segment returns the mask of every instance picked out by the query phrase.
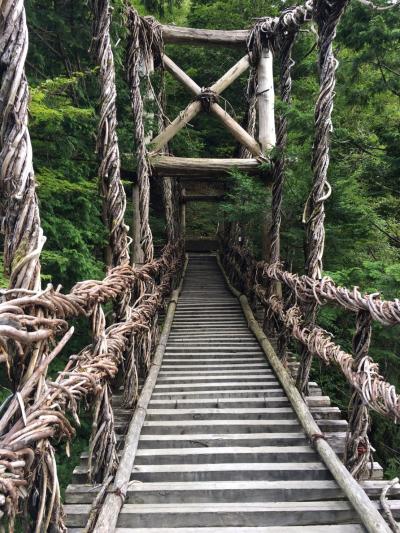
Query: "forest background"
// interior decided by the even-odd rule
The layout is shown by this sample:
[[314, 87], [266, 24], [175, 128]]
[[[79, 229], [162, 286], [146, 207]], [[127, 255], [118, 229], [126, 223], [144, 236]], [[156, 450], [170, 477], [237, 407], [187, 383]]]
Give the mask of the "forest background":
[[[377, 12], [354, 0], [343, 17], [335, 45], [335, 52], [340, 64], [338, 71], [329, 177], [334, 192], [327, 203], [325, 273], [347, 288], [355, 284], [368, 293], [379, 291], [389, 300], [400, 295], [400, 8]], [[26, 0], [30, 41], [27, 70], [31, 90], [30, 125], [43, 227], [47, 240], [42, 256], [43, 281], [63, 285], [66, 291], [78, 280], [104, 277], [106, 236], [101, 218], [101, 200], [98, 187], [95, 146], [99, 92], [97, 72], [89, 53], [91, 34], [90, 2], [71, 0]], [[290, 268], [302, 274], [304, 267], [304, 232], [302, 214], [312, 179], [310, 162], [313, 136], [313, 112], [318, 88], [316, 34], [310, 28], [301, 34], [294, 51], [293, 100], [290, 107], [284, 109], [278, 101], [277, 110], [288, 114], [289, 122], [288, 168], [283, 210], [282, 257]], [[141, 14], [151, 14], [168, 23], [206, 28], [239, 29], [250, 27], [258, 16], [275, 15], [292, 2], [261, 0], [146, 0], [144, 4], [133, 3]], [[255, 254], [260, 252], [260, 220], [269, 200], [263, 184], [236, 173], [232, 178], [223, 205], [190, 204], [187, 215], [188, 237], [215, 237], [218, 222], [223, 216], [243, 223], [252, 239]], [[114, 0], [112, 34], [117, 71], [119, 135], [124, 183], [129, 200], [135, 167], [132, 118], [125, 75], [125, 40], [123, 0]], [[174, 139], [172, 147], [174, 155], [196, 157], [231, 157], [236, 147], [234, 141], [210, 115], [202, 115]], [[228, 69], [244, 52], [223, 49], [168, 46], [168, 53], [199, 85], [207, 87]], [[371, 354], [379, 363], [382, 373], [400, 389], [400, 347], [399, 328], [384, 328], [375, 324]], [[371, 437], [376, 450], [376, 458], [384, 465], [387, 478], [400, 472], [400, 428], [374, 414]], [[324, 308], [319, 315], [319, 323], [334, 335], [337, 343], [350, 351], [355, 317], [334, 308]], [[339, 373], [315, 362], [312, 375], [343, 411], [347, 410], [349, 391]], [[165, 238], [162, 197], [159, 184], [155, 179], [152, 183], [151, 222], [156, 244], [161, 245]], [[60, 453], [60, 478], [65, 487], [81, 450], [87, 445], [91, 421], [88, 414], [73, 447], [74, 455], [67, 465]], [[239, 120], [244, 118], [246, 90], [245, 75], [224, 93], [224, 103]], [[172, 120], [191, 98], [179, 84], [166, 76], [167, 115]], [[70, 354], [82, 347], [87, 339], [86, 325], [78, 323], [78, 331], [69, 347]], [[0, 399], [10, 394], [4, 374], [1, 378]], [[146, 126], [149, 131], [156, 129], [150, 114]], [[132, 206], [128, 201], [127, 224], [132, 220]], [[0, 286], [7, 286], [7, 279], [0, 272]], [[57, 372], [64, 364], [60, 359], [51, 372]], [[156, 90], [160, 80], [155, 76], [154, 85]]]

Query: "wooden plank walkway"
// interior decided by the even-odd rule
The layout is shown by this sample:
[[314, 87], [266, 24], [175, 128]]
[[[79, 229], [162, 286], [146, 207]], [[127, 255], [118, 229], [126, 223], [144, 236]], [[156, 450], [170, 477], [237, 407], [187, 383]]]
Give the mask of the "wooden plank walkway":
[[[127, 497], [118, 520], [118, 533], [157, 533], [259, 533], [264, 532], [357, 533], [363, 531], [355, 512], [306, 438], [291, 406], [253, 334], [249, 331], [239, 303], [228, 290], [215, 258], [211, 255], [191, 256], [163, 362], [143, 427]], [[83, 530], [97, 490], [87, 484], [87, 454], [84, 454], [66, 494], [67, 525], [70, 531]], [[308, 404], [321, 430], [338, 453], [342, 453], [347, 425], [339, 410], [331, 405], [316, 384], [312, 384]], [[378, 498], [385, 484], [379, 465], [375, 465], [373, 479], [362, 483], [371, 498]], [[114, 398], [117, 431], [123, 436], [132, 413], [121, 408], [121, 395]], [[297, 369], [294, 360], [291, 369]]]

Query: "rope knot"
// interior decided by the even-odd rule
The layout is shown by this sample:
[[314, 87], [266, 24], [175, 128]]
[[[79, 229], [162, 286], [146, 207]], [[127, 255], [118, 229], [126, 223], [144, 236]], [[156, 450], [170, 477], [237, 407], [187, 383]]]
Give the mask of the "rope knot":
[[208, 113], [210, 112], [212, 103], [218, 103], [219, 101], [219, 95], [210, 88], [202, 88], [201, 93], [194, 99], [200, 102], [204, 111]]
[[316, 441], [321, 439], [326, 440], [326, 436], [322, 433], [316, 433], [311, 436], [311, 442], [314, 446]]

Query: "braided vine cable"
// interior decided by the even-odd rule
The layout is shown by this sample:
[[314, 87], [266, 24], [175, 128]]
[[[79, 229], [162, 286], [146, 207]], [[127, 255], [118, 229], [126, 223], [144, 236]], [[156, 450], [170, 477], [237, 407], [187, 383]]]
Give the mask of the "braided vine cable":
[[[346, 436], [345, 463], [352, 475], [357, 479], [364, 478], [373, 467], [373, 459], [371, 445], [368, 436], [371, 423], [368, 406], [364, 401], [359, 392], [353, 388], [353, 393], [350, 401], [349, 408], [350, 417], [348, 430]], [[373, 362], [368, 353], [371, 340], [372, 329], [371, 327], [372, 319], [371, 314], [367, 311], [361, 311], [357, 314], [356, 329], [353, 340], [353, 348], [354, 360], [353, 367], [355, 371], [361, 371], [366, 366], [371, 366]]]
[[99, 172], [100, 184], [105, 210], [106, 221], [109, 232], [109, 241], [112, 257], [112, 267], [129, 262], [128, 229], [124, 221], [126, 206], [126, 197], [120, 175], [120, 158], [117, 133], [117, 125], [116, 92], [114, 58], [110, 38], [111, 10], [109, 0], [93, 0], [92, 4], [93, 18], [92, 42], [91, 51], [99, 67], [99, 75], [101, 90], [100, 100], [101, 104], [97, 141], [97, 151], [100, 162]]
[[306, 204], [304, 212], [304, 221], [307, 225], [307, 249], [306, 271], [308, 275], [315, 279], [320, 279], [322, 275], [322, 261], [324, 249], [325, 235], [324, 223], [325, 217], [324, 203], [331, 196], [331, 189], [327, 176], [330, 159], [330, 134], [333, 128], [332, 119], [334, 92], [336, 81], [335, 73], [338, 66], [338, 62], [333, 53], [333, 44], [336, 34], [336, 29], [340, 19], [349, 0], [340, 0], [333, 2], [326, 0], [318, 0], [315, 6], [315, 18], [318, 24], [319, 36], [319, 56], [320, 88], [315, 110], [315, 137], [313, 149], [312, 168], [314, 174], [312, 189]]
[[[334, 2], [327, 0], [316, 0], [314, 7], [314, 17], [318, 25], [319, 43], [319, 58], [320, 88], [315, 110], [315, 135], [312, 160], [313, 180], [312, 188], [304, 210], [303, 221], [306, 225], [307, 243], [306, 272], [312, 279], [320, 279], [322, 275], [322, 264], [325, 240], [325, 230], [324, 226], [325, 216], [325, 202], [331, 194], [331, 189], [327, 176], [330, 158], [330, 134], [332, 130], [332, 117], [335, 84], [336, 80], [335, 74], [338, 64], [333, 51], [333, 42], [335, 38], [337, 26], [349, 0], [338, 0]], [[308, 382], [312, 361], [312, 356], [307, 350], [303, 350], [297, 381], [297, 386], [302, 394], [308, 394]], [[308, 323], [314, 324], [318, 305], [314, 304], [305, 309], [304, 313]]]
[[6, 273], [10, 276], [9, 287], [36, 290], [40, 289], [40, 263], [39, 258], [45, 239], [41, 225], [37, 198], [35, 190], [36, 186], [32, 160], [32, 149], [28, 126], [28, 114], [29, 92], [24, 68], [28, 47], [28, 34], [24, 4], [23, 0], [3, 0], [0, 4], [0, 53], [1, 75], [0, 98], [0, 199], [1, 229], [4, 234], [4, 264]]
[[[271, 211], [271, 224], [269, 232], [270, 253], [269, 258], [270, 262], [276, 262], [280, 260], [280, 237], [282, 217], [283, 190], [285, 179], [285, 152], [287, 144], [288, 132], [288, 121], [285, 109], [283, 110], [277, 118], [276, 134], [276, 155], [273, 159], [273, 177]], [[279, 36], [278, 44], [280, 59], [280, 94], [281, 102], [288, 107], [291, 101], [291, 95], [292, 83], [291, 70], [294, 65], [292, 57], [292, 50], [298, 31], [285, 32]], [[277, 335], [278, 355], [284, 364], [287, 360], [287, 353], [288, 335], [284, 324], [276, 316], [271, 317], [267, 310], [266, 319], [275, 326]], [[271, 295], [275, 292], [281, 295], [282, 291], [281, 285], [271, 282], [269, 285], [269, 291]]]
[[[283, 187], [285, 179], [285, 156], [284, 152], [287, 144], [288, 130], [288, 121], [285, 111], [279, 115], [277, 122], [277, 138], [276, 142], [277, 156], [274, 160], [273, 166], [272, 205], [272, 222], [270, 230], [270, 242], [271, 244], [270, 259], [271, 264], [280, 260], [280, 241], [281, 213], [283, 197]], [[280, 60], [281, 64], [280, 79], [280, 94], [282, 102], [286, 105], [290, 105], [292, 83], [291, 70], [294, 65], [292, 58], [292, 51], [297, 32], [290, 32], [282, 41], [280, 45]]]
[[[100, 189], [103, 201], [103, 213], [108, 230], [111, 267], [129, 264], [129, 251], [128, 228], [124, 220], [126, 208], [126, 197], [120, 174], [120, 157], [117, 132], [117, 121], [115, 67], [110, 35], [111, 17], [111, 8], [109, 0], [92, 0], [92, 34], [91, 53], [99, 67], [99, 79], [101, 91], [100, 100], [100, 117], [97, 138], [97, 152], [100, 163], [99, 170]], [[112, 394], [107, 381], [96, 392], [96, 397], [89, 451], [89, 473], [91, 481], [98, 483], [103, 482], [115, 473], [118, 463], [113, 413], [111, 404]], [[105, 334], [106, 321], [101, 304], [97, 304], [94, 309], [91, 320], [94, 349], [100, 355], [108, 352]], [[114, 302], [117, 320], [127, 320], [131, 317], [130, 300], [130, 291], [128, 290]]]
[[[170, 243], [176, 242], [179, 238], [179, 200], [181, 193], [181, 187], [177, 179], [172, 177], [162, 177], [163, 191], [163, 197], [166, 222], [166, 226], [167, 242]], [[164, 112], [166, 107], [165, 74], [164, 70], [161, 66], [161, 77], [160, 90], [158, 96], [159, 109], [158, 116], [158, 129], [160, 134], [164, 130], [167, 125], [167, 118]], [[163, 148], [163, 153], [165, 154], [172, 155], [168, 144]]]
[[157, 46], [157, 41], [161, 40], [161, 26], [150, 17], [142, 18], [131, 6], [127, 5], [126, 12], [128, 29], [127, 66], [127, 76], [130, 89], [131, 101], [135, 128], [134, 135], [136, 144], [137, 164], [137, 176], [139, 191], [140, 227], [140, 242], [145, 262], [151, 261], [154, 255], [153, 238], [149, 222], [150, 188], [150, 177], [151, 171], [147, 156], [143, 115], [143, 101], [140, 90], [140, 72], [141, 62], [147, 66], [153, 57], [153, 48], [162, 49], [162, 46]]

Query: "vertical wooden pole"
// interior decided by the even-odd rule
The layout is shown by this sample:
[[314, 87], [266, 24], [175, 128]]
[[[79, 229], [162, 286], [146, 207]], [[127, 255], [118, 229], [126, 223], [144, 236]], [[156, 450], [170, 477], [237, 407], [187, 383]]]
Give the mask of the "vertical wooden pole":
[[185, 243], [186, 235], [186, 205], [185, 194], [186, 192], [184, 188], [182, 188], [181, 193], [180, 214], [180, 232], [181, 238]]
[[268, 153], [275, 147], [276, 143], [275, 120], [274, 108], [275, 98], [273, 74], [273, 55], [271, 49], [263, 48], [258, 67], [258, 89], [257, 94], [259, 118], [259, 141], [261, 145], [263, 153]]
[[[257, 101], [258, 105], [259, 133], [258, 138], [264, 154], [268, 154], [275, 146], [276, 142], [275, 121], [274, 106], [275, 98], [273, 74], [273, 55], [271, 50], [264, 47], [259, 61], [257, 73], [258, 80]], [[270, 234], [271, 216], [270, 212], [266, 212], [262, 222], [262, 257], [265, 261], [269, 261], [271, 244], [270, 241]]]

